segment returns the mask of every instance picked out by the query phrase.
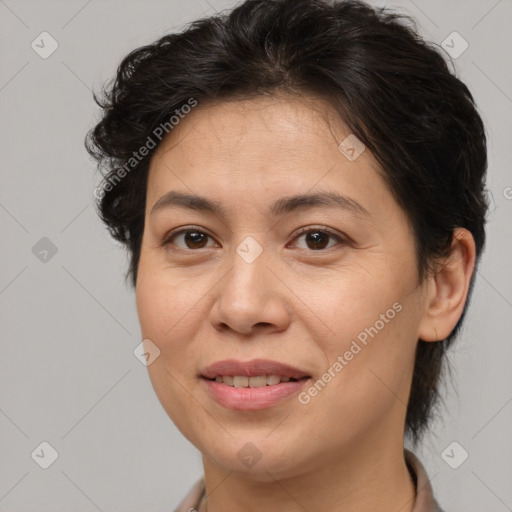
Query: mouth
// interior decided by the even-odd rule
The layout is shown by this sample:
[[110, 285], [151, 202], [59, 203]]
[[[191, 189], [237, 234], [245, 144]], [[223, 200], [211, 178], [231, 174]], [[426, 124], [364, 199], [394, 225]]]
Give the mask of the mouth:
[[215, 363], [206, 368], [200, 375], [213, 399], [226, 408], [241, 410], [256, 410], [272, 407], [282, 400], [294, 394], [298, 393], [311, 376], [304, 371], [286, 364], [265, 360], [254, 360], [246, 362], [227, 360]]
[[200, 376], [209, 380], [215, 380], [230, 386], [241, 387], [263, 387], [267, 385], [275, 385], [281, 382], [297, 381], [310, 376], [304, 371], [287, 364], [269, 360], [257, 359], [247, 361], [225, 360], [214, 363], [205, 368]]
[[213, 378], [209, 378], [208, 380], [223, 384], [227, 386], [239, 388], [258, 388], [277, 385], [281, 383], [292, 382], [297, 382], [301, 380], [311, 378], [308, 376], [298, 378], [276, 375], [245, 376], [220, 375]]

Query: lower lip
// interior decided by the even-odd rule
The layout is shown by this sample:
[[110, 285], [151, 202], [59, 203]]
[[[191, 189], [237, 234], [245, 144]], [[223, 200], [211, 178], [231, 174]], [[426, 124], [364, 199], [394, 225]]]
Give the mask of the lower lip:
[[269, 408], [291, 395], [296, 394], [305, 384], [310, 379], [302, 379], [298, 381], [280, 383], [275, 385], [256, 388], [239, 388], [230, 386], [214, 381], [208, 379], [202, 378], [211, 394], [216, 401], [225, 407], [238, 410], [257, 410]]

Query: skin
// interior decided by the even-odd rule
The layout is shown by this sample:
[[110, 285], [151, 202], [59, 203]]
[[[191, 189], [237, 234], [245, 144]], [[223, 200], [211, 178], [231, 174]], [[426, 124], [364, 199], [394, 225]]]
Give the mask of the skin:
[[[449, 335], [463, 311], [475, 260], [474, 240], [468, 230], [456, 229], [451, 253], [437, 273], [418, 283], [413, 234], [407, 218], [390, 193], [369, 150], [350, 162], [337, 147], [351, 133], [322, 99], [279, 96], [197, 105], [164, 140], [151, 159], [148, 181], [145, 224], [136, 290], [136, 302], [143, 338], [152, 340], [161, 354], [148, 368], [151, 381], [163, 408], [179, 429], [202, 453], [209, 512], [262, 511], [411, 511], [416, 494], [403, 455], [404, 425], [417, 339], [434, 342]], [[316, 381], [346, 352], [357, 335], [377, 322], [396, 302], [403, 307], [306, 406], [294, 395], [265, 410], [241, 411], [225, 408], [211, 398], [199, 375], [208, 364], [225, 359], [269, 358], [303, 369]], [[274, 217], [268, 213], [269, 204], [285, 196], [334, 190], [359, 202], [371, 214], [366, 217], [338, 207], [315, 207]], [[171, 190], [197, 194], [222, 203], [226, 216], [174, 206], [150, 212], [157, 200]], [[252, 236], [264, 251], [249, 265], [235, 250], [247, 236]], [[261, 452], [261, 459], [249, 469], [236, 455], [248, 441]], [[203, 238], [187, 240], [183, 233], [162, 246], [171, 231], [187, 227], [204, 232]], [[303, 226], [318, 232], [323, 249], [316, 249], [308, 234], [296, 234]], [[326, 228], [342, 238], [320, 236]]]

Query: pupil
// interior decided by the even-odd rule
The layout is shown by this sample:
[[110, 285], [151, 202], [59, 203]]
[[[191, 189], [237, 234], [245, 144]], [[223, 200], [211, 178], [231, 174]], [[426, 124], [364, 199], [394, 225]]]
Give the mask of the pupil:
[[198, 246], [196, 245], [201, 243], [200, 237], [205, 238], [203, 233], [195, 232], [191, 231], [193, 232], [190, 232], [186, 233], [185, 237], [186, 243], [190, 246], [189, 241], [193, 247], [194, 248]]
[[315, 232], [317, 233], [310, 233], [307, 235], [308, 241], [312, 241], [313, 248], [316, 249], [320, 249], [324, 248], [327, 244], [328, 243], [322, 243], [321, 238], [327, 239], [328, 238], [324, 235], [326, 234]]

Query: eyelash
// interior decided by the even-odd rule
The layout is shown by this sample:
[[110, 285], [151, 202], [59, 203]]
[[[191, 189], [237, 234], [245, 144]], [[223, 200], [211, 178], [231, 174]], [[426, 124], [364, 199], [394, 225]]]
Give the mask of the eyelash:
[[[343, 243], [347, 241], [343, 237], [324, 227], [303, 227], [295, 235], [293, 239], [294, 240], [305, 234], [312, 233], [320, 233], [325, 234], [332, 238], [336, 239], [339, 243]], [[189, 232], [197, 232], [203, 234], [212, 239], [214, 238], [201, 228], [193, 226], [189, 226], [189, 227], [170, 232], [164, 239], [161, 245], [163, 247], [171, 245], [172, 240], [178, 235]], [[325, 249], [311, 250], [308, 252], [324, 252], [332, 250], [333, 247]], [[196, 251], [201, 249], [193, 249], [178, 247], [178, 249], [186, 251]]]

